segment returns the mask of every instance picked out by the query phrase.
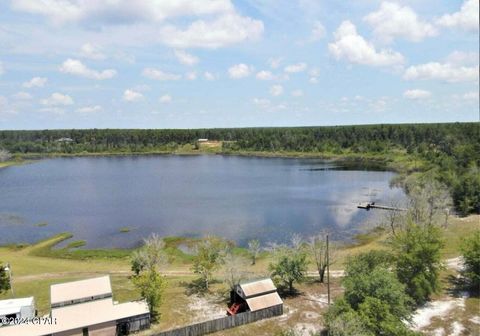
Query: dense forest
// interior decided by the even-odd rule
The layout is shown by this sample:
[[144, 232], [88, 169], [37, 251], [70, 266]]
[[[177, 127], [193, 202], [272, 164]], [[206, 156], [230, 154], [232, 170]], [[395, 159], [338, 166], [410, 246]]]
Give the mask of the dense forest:
[[79, 154], [84, 153], [131, 153], [154, 152], [173, 152], [182, 146], [195, 143], [200, 137], [223, 142], [222, 151], [227, 153], [244, 152], [295, 152], [342, 155], [349, 154], [382, 155], [397, 153], [415, 159], [419, 158], [428, 164], [423, 169], [429, 171], [450, 189], [456, 210], [461, 214], [480, 213], [480, 123], [443, 123], [441, 124], [397, 124], [319, 127], [263, 128], [189, 129], [148, 129], [144, 130], [130, 129], [43, 130], [21, 131], [0, 131], [0, 147], [18, 155], [39, 154], [45, 155], [59, 153]]

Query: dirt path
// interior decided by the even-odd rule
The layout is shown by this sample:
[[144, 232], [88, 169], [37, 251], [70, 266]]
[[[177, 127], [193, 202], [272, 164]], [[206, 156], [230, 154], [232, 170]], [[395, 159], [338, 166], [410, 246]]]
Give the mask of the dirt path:
[[[24, 282], [22, 281], [40, 280], [56, 278], [79, 277], [86, 277], [104, 275], [106, 274], [118, 276], [129, 276], [133, 273], [130, 271], [111, 271], [105, 272], [103, 271], [87, 272], [69, 271], [71, 272], [58, 272], [35, 274], [32, 275], [16, 276], [14, 281]], [[181, 276], [192, 276], [195, 274], [191, 271], [185, 270], [169, 270], [160, 272], [168, 277]], [[457, 270], [462, 267], [462, 260], [458, 257], [456, 258], [448, 259], [444, 261], [447, 267]], [[343, 270], [334, 270], [330, 272], [330, 276], [334, 278], [342, 277], [346, 274]], [[307, 271], [307, 277], [318, 277], [318, 273], [315, 271]]]
[[[13, 279], [17, 282], [22, 282], [36, 280], [53, 279], [57, 278], [78, 277], [93, 277], [107, 274], [117, 276], [128, 276], [132, 275], [132, 271], [110, 271], [106, 272], [102, 271], [88, 272], [83, 272], [71, 271], [69, 272], [56, 272], [35, 274], [31, 275], [17, 276]], [[193, 275], [193, 272], [189, 271], [163, 271], [162, 274], [166, 276], [189, 276]]]

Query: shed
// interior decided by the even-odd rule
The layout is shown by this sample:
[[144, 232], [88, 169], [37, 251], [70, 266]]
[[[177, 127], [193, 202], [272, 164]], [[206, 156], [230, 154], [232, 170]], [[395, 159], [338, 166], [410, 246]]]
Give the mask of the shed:
[[235, 288], [231, 295], [232, 305], [227, 311], [230, 316], [242, 311], [256, 311], [281, 305], [283, 305], [283, 301], [278, 294], [277, 289], [273, 282], [270, 278], [265, 278], [241, 283], [235, 286]]
[[150, 313], [148, 305], [144, 300], [117, 304], [113, 302], [109, 275], [96, 278], [51, 285], [51, 312], [47, 317], [43, 317], [45, 323], [27, 323], [1, 327], [0, 336], [15, 336], [19, 335], [40, 336], [89, 335], [97, 335], [110, 336], [127, 335], [150, 327]]
[[52, 308], [56, 308], [70, 305], [85, 302], [108, 298], [112, 298], [112, 292], [109, 275], [100, 277], [76, 281], [51, 285], [51, 291], [50, 300]]
[[34, 297], [26, 297], [28, 298], [9, 299], [0, 301], [0, 319], [5, 317], [10, 318], [33, 318], [35, 315], [35, 308]]

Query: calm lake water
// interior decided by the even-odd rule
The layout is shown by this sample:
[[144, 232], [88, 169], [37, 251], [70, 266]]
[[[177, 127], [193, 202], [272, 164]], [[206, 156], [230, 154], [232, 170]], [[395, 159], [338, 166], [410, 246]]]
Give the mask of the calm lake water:
[[[284, 242], [295, 232], [307, 237], [327, 228], [339, 239], [348, 239], [367, 221], [371, 221], [379, 212], [356, 209], [357, 202], [403, 199], [405, 195], [400, 188], [389, 189], [389, 182], [395, 173], [389, 172], [341, 169], [328, 162], [315, 159], [291, 159], [224, 156], [119, 156], [113, 157], [87, 157], [48, 159], [31, 164], [0, 169], [0, 244], [15, 242], [31, 242], [65, 231], [73, 232], [74, 238], [87, 240], [87, 247], [133, 247], [152, 232], [165, 236], [197, 236], [213, 234], [233, 239], [242, 244], [255, 237], [265, 242]], [[130, 227], [131, 232], [120, 233], [121, 227]], [[48, 223], [44, 227], [38, 223]]]

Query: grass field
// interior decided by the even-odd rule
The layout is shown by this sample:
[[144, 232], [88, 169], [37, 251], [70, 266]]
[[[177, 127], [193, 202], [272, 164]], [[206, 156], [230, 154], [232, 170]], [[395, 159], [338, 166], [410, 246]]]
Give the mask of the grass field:
[[[10, 263], [12, 270], [13, 285], [16, 297], [35, 296], [37, 308], [41, 315], [49, 312], [49, 288], [52, 284], [110, 274], [115, 300], [121, 302], [138, 299], [140, 296], [130, 280], [131, 273], [130, 269], [129, 250], [86, 250], [71, 248], [51, 249], [54, 245], [70, 237], [69, 233], [63, 233], [33, 245], [0, 247], [0, 261]], [[161, 311], [161, 321], [145, 334], [207, 319], [209, 311], [222, 312], [227, 301], [227, 290], [224, 284], [220, 282], [214, 283], [210, 294], [200, 297], [191, 294], [189, 284], [195, 278], [190, 269], [192, 256], [184, 252], [179, 246], [193, 246], [196, 239], [173, 237], [168, 237], [166, 241], [166, 251], [171, 262], [163, 271], [167, 278], [168, 283]], [[321, 315], [326, 307], [325, 302], [326, 286], [316, 282], [314, 277], [310, 280], [298, 286], [299, 296], [285, 298], [286, 313], [284, 316], [223, 332], [216, 335], [269, 335], [280, 329], [291, 327], [304, 332], [317, 328], [321, 323]], [[480, 216], [476, 215], [465, 218], [452, 218], [450, 224], [444, 231], [446, 244], [442, 254], [446, 258], [451, 258], [459, 255], [459, 245], [462, 239], [480, 228]], [[360, 236], [357, 243], [339, 249], [333, 270], [343, 269], [343, 263], [348, 257], [368, 250], [385, 248], [387, 233], [381, 230], [376, 230], [369, 234]], [[262, 253], [255, 265], [249, 266], [248, 271], [253, 277], [265, 275], [271, 258], [270, 253]], [[463, 313], [456, 310], [453, 314], [462, 314], [462, 320], [466, 327], [474, 325], [467, 320], [473, 316], [479, 303], [479, 298], [467, 298], [464, 302], [466, 309]], [[341, 294], [341, 289], [338, 278], [333, 278], [332, 286], [334, 295]], [[11, 292], [0, 294], [0, 299], [11, 297]], [[447, 285], [444, 291], [438, 295], [439, 299], [446, 297]], [[434, 320], [434, 326], [442, 326], [442, 320]], [[237, 248], [236, 253], [245, 254], [245, 249]], [[446, 272], [442, 278], [447, 279], [450, 273]], [[315, 270], [310, 263], [312, 276]], [[461, 318], [455, 315], [451, 318]]]

